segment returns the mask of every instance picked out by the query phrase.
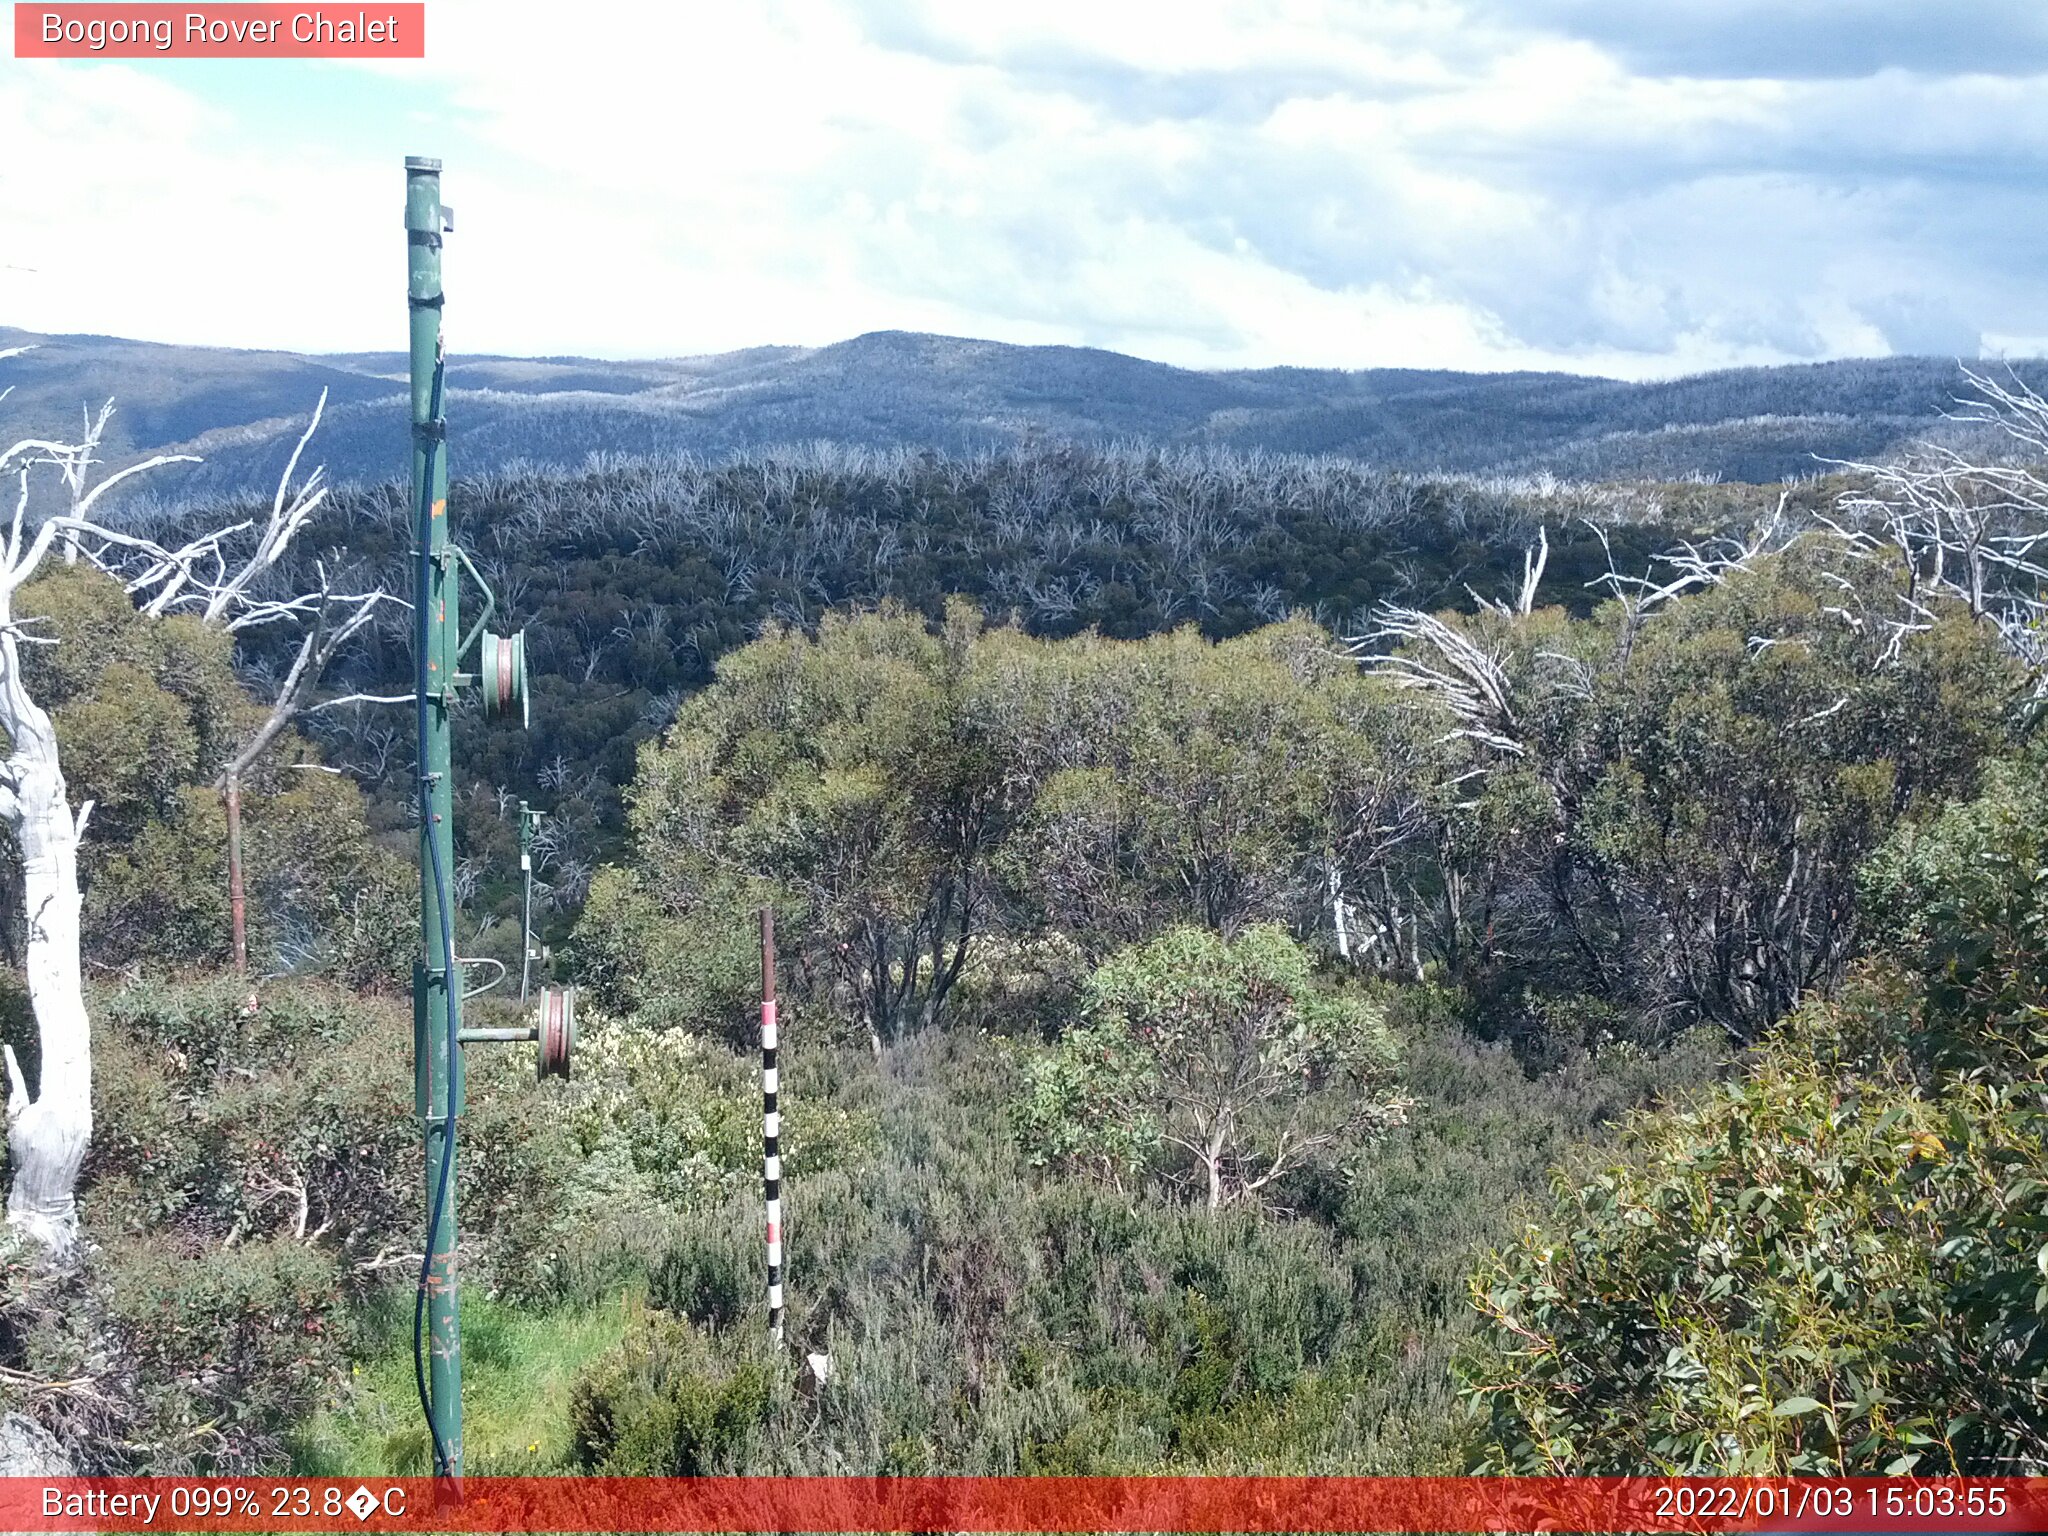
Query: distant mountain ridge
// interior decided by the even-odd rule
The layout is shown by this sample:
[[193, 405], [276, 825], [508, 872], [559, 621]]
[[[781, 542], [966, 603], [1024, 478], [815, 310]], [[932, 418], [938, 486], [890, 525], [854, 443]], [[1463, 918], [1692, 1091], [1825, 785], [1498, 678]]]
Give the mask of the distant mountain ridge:
[[[906, 332], [877, 332], [819, 348], [768, 346], [700, 357], [635, 361], [576, 358], [454, 357], [449, 365], [451, 459], [458, 473], [525, 463], [578, 465], [592, 452], [709, 456], [806, 440], [964, 452], [1034, 440], [1117, 441], [1338, 456], [1399, 470], [1613, 479], [1774, 481], [1815, 472], [1818, 458], [1872, 458], [1956, 429], [1940, 417], [1963, 382], [1952, 359], [1896, 358], [1740, 369], [1642, 385], [1574, 374], [1330, 369], [1187, 370], [1098, 349], [1008, 344]], [[404, 353], [314, 355], [163, 345], [108, 337], [40, 334], [0, 327], [0, 349], [30, 348], [0, 362], [0, 388], [14, 387], [0, 413], [15, 436], [70, 430], [83, 406], [116, 397], [111, 452], [199, 451], [207, 460], [159, 483], [165, 495], [233, 495], [272, 484], [321, 389], [330, 395], [316, 453], [336, 482], [374, 482], [402, 476], [406, 462]]]

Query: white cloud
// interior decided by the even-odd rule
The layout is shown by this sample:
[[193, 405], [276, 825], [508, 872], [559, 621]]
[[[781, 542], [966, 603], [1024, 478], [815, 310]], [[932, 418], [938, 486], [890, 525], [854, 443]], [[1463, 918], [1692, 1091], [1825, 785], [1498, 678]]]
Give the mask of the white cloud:
[[[364, 203], [350, 162], [315, 147], [280, 155], [233, 112], [177, 85], [171, 76], [111, 62], [84, 68], [43, 62], [11, 64], [0, 77], [0, 278], [0, 314], [14, 325], [235, 345], [290, 345], [317, 337], [333, 345], [342, 339], [316, 319], [374, 255], [390, 270], [389, 240], [375, 240], [369, 221], [347, 216]], [[393, 221], [387, 180], [377, 232], [387, 234]]]
[[[365, 105], [356, 119], [308, 119], [291, 94], [185, 65], [0, 64], [0, 321], [192, 341], [352, 350], [399, 344], [398, 154], [442, 152], [460, 224], [447, 249], [451, 345], [472, 350], [646, 355], [837, 338], [889, 326], [1108, 346], [1191, 365], [1564, 367], [1644, 375], [1731, 364], [2048, 334], [2044, 260], [2015, 227], [2042, 214], [2048, 99], [2039, 79], [1916, 71], [1735, 70], [1757, 39], [1701, 29], [1697, 73], [1669, 68], [1692, 34], [1607, 8], [1574, 35], [1573, 10], [1427, 0], [953, 3], [787, 0], [737, 7], [540, 4], [540, 0], [431, 0], [429, 60], [420, 65], [247, 65]], [[1794, 17], [1804, 39], [1827, 20], [1811, 5]]]

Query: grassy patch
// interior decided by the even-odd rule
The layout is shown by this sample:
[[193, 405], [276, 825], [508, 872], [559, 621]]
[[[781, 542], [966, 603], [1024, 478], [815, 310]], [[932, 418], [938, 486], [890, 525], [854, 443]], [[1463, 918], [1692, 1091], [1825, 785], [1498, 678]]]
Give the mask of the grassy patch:
[[[570, 1469], [569, 1397], [576, 1376], [590, 1361], [619, 1343], [641, 1302], [628, 1292], [601, 1306], [541, 1313], [524, 1311], [473, 1293], [463, 1297], [465, 1469], [474, 1475], [546, 1475]], [[339, 1393], [313, 1415], [294, 1441], [294, 1471], [303, 1476], [425, 1475], [431, 1471], [428, 1438], [418, 1404], [411, 1352], [412, 1297], [395, 1291], [381, 1298], [364, 1319], [364, 1350]]]

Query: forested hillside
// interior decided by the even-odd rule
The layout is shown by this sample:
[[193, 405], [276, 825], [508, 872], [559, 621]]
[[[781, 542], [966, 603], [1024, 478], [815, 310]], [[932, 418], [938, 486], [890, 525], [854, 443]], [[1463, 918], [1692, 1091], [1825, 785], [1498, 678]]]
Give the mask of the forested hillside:
[[[451, 357], [448, 371], [453, 464], [479, 474], [527, 464], [579, 468], [591, 453], [709, 456], [819, 442], [968, 454], [1051, 441], [1343, 456], [1380, 469], [1413, 473], [1534, 474], [1598, 481], [1708, 479], [1768, 483], [1821, 472], [1827, 459], [1869, 460], [1931, 434], [1984, 442], [1941, 419], [1958, 394], [1954, 360], [1911, 357], [1730, 370], [1647, 384], [1547, 372], [1484, 374], [1408, 369], [1193, 371], [1095, 349], [1021, 346], [904, 332], [877, 332], [821, 348], [765, 347], [706, 357], [626, 362], [576, 358]], [[162, 346], [92, 336], [42, 336], [0, 327], [0, 353], [28, 347], [2, 364], [17, 420], [46, 433], [68, 429], [98, 380], [120, 380], [125, 407], [109, 443], [135, 452], [177, 450], [204, 458], [157, 486], [164, 496], [225, 499], [274, 485], [306, 411], [328, 390], [324, 456], [335, 481], [375, 486], [402, 471], [405, 451], [402, 353], [313, 356]]]
[[[892, 601], [936, 621], [956, 595], [1035, 634], [1135, 637], [1190, 625], [1212, 638], [1231, 637], [1302, 611], [1335, 635], [1362, 633], [1380, 601], [1460, 606], [1519, 582], [1525, 544], [1548, 527], [1543, 601], [1584, 613], [1610, 565], [1634, 573], [1677, 535], [1736, 524], [1778, 505], [1778, 490], [1747, 487], [1588, 487], [1569, 483], [1422, 478], [1371, 471], [1341, 460], [1307, 460], [1219, 451], [1104, 451], [1064, 445], [963, 457], [826, 448], [724, 461], [616, 460], [575, 471], [535, 470], [458, 480], [452, 494], [473, 556], [506, 607], [495, 623], [525, 628], [535, 676], [532, 731], [473, 717], [462, 771], [476, 811], [463, 821], [464, 853], [506, 917], [515, 853], [490, 805], [511, 785], [549, 812], [550, 895], [572, 916], [591, 871], [615, 848], [637, 748], [665, 726], [683, 699], [711, 680], [717, 660], [773, 622], [804, 628], [834, 610]], [[405, 501], [389, 487], [333, 495], [275, 574], [281, 584], [305, 583], [321, 565], [339, 582], [402, 591], [410, 579]], [[411, 735], [404, 711], [366, 704], [309, 719], [329, 758], [363, 781], [389, 825], [405, 814]], [[389, 695], [406, 689], [410, 639], [404, 613], [390, 608], [334, 668], [332, 692]], [[273, 685], [286, 671], [297, 637], [279, 627], [243, 639], [244, 662]], [[226, 514], [211, 505], [136, 520], [173, 546]], [[1796, 509], [1824, 506], [1834, 489], [1816, 482], [1795, 494]]]
[[[473, 1473], [1848, 1472], [2046, 1470], [2048, 907], [2043, 905], [2040, 463], [1904, 465], [1784, 487], [1410, 475], [1325, 457], [1046, 442], [973, 454], [840, 447], [476, 473], [453, 487], [451, 522], [531, 645], [533, 729], [457, 714], [458, 945], [472, 987], [517, 954], [515, 804], [539, 804], [547, 980], [578, 985], [584, 1026], [570, 1082], [536, 1082], [530, 1055], [472, 1046], [461, 1134], [468, 1469]], [[423, 1210], [403, 992], [415, 952], [410, 711], [372, 700], [300, 715], [239, 782], [251, 964], [233, 967], [224, 778], [339, 593], [410, 590], [406, 498], [389, 485], [334, 493], [242, 590], [243, 628], [159, 594], [180, 549], [199, 597], [274, 529], [276, 502], [150, 504], [21, 585], [2, 649], [49, 716], [78, 842], [95, 1131], [79, 1184], [80, 1249], [53, 1257], [10, 1223], [0, 1286], [0, 1394], [91, 1470], [425, 1472], [410, 1333]], [[788, 1347], [764, 1328], [757, 923], [765, 904], [780, 931]], [[320, 683], [321, 700], [410, 688], [408, 615], [376, 601]], [[15, 979], [3, 1022], [19, 1099], [40, 1082], [39, 1028]], [[13, 852], [0, 919], [14, 978], [35, 938]], [[523, 1019], [501, 985], [467, 1005], [472, 1024]]]

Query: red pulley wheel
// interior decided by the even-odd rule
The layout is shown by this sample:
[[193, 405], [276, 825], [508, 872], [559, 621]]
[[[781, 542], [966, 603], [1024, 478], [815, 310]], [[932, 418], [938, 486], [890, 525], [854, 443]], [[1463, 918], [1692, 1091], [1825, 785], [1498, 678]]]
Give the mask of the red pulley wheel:
[[540, 995], [540, 1013], [538, 1043], [538, 1076], [543, 1079], [552, 1076], [568, 1079], [575, 1035], [575, 988], [567, 986], [543, 988]]
[[495, 717], [507, 716], [517, 709], [523, 725], [528, 721], [529, 699], [524, 640], [524, 631], [507, 636], [486, 633], [482, 636], [478, 676], [479, 689], [486, 714]]

